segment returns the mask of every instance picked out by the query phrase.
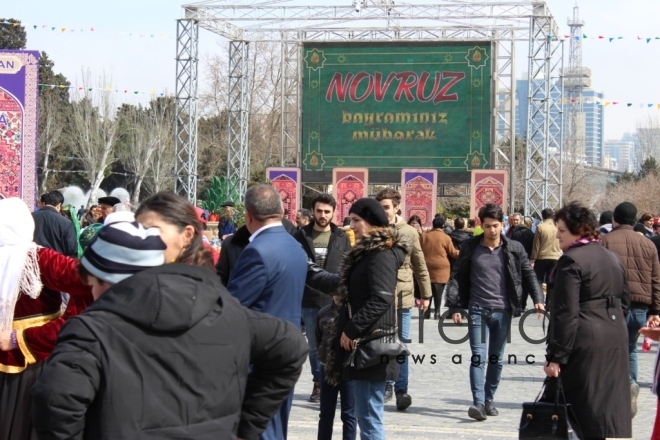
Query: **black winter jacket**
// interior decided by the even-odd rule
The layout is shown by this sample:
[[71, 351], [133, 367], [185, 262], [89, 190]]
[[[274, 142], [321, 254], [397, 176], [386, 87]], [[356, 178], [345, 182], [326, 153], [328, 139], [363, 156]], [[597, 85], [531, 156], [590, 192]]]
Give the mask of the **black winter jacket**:
[[233, 439], [237, 437], [257, 439], [293, 388], [300, 374], [308, 349], [304, 337], [296, 327], [282, 320], [243, 308], [221, 285], [217, 276], [204, 268], [179, 264], [169, 264], [141, 272], [117, 284], [105, 293], [82, 314], [68, 320], [62, 329], [57, 344], [33, 390], [33, 422], [40, 439], [86, 438], [95, 440], [112, 439]]
[[520, 226], [512, 227], [512, 228], [509, 232], [508, 238], [511, 240], [514, 240], [522, 244], [529, 259], [531, 254], [535, 235], [530, 229]]
[[335, 385], [341, 380], [362, 380], [381, 381], [386, 380], [387, 365], [383, 364], [360, 370], [347, 366], [342, 370], [342, 366], [349, 353], [340, 347], [339, 341], [343, 331], [352, 340], [368, 336], [373, 330], [383, 327], [394, 316], [388, 312], [393, 311], [392, 303], [397, 285], [397, 273], [413, 245], [406, 236], [389, 228], [369, 234], [357, 242], [355, 247], [347, 254], [340, 275], [321, 270], [315, 265], [310, 266], [307, 277], [307, 284], [325, 292], [339, 287], [339, 293], [344, 303], [350, 303], [352, 316], [348, 317], [348, 309], [346, 304], [338, 314], [333, 330], [327, 337], [334, 341], [326, 356], [324, 369], [327, 383]]
[[41, 246], [51, 249], [70, 257], [77, 258], [78, 247], [75, 229], [72, 222], [62, 215], [54, 208], [50, 206], [45, 206], [32, 214], [35, 223], [34, 236], [33, 241]]
[[455, 248], [460, 250], [461, 244], [473, 236], [472, 235], [472, 234], [467, 231], [463, 230], [455, 230], [449, 235]]
[[231, 271], [242, 252], [249, 243], [249, 239], [251, 235], [246, 226], [242, 226], [233, 234], [226, 237], [222, 243], [220, 257], [216, 265], [216, 272], [220, 277], [221, 281], [224, 286], [227, 286]]
[[[505, 253], [506, 269], [505, 273], [510, 302], [513, 316], [519, 316], [521, 312], [521, 302], [523, 287], [529, 291], [535, 305], [544, 303], [543, 294], [534, 271], [531, 266], [522, 245], [518, 241], [511, 240], [502, 235], [501, 238]], [[454, 267], [451, 278], [447, 286], [446, 304], [449, 309], [467, 309], [469, 305], [471, 286], [470, 282], [471, 260], [474, 251], [484, 237], [480, 235], [465, 241], [461, 247], [459, 257]]]
[[[344, 230], [331, 223], [331, 234], [328, 246], [328, 253], [326, 259], [324, 270], [333, 273], [339, 273], [339, 272], [345, 253], [351, 250], [350, 241]], [[302, 303], [302, 308], [324, 307], [332, 302], [332, 295], [335, 291], [328, 291], [324, 292], [306, 285]], [[312, 234], [313, 228], [313, 223], [301, 228], [294, 234], [294, 238], [299, 242], [310, 260], [316, 263]]]
[[[472, 233], [465, 230], [460, 230], [456, 229], [449, 235], [453, 244], [456, 249], [460, 250], [462, 244], [473, 236]], [[450, 277], [453, 276], [453, 270], [456, 265], [457, 260], [452, 258], [449, 259], [451, 273]]]

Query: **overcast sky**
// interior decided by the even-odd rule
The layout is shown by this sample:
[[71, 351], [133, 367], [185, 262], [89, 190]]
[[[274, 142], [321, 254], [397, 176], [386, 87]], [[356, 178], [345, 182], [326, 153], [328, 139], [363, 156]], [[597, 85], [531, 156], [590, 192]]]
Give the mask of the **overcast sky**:
[[[89, 69], [94, 77], [104, 72], [112, 77], [114, 87], [121, 90], [128, 89], [130, 93], [118, 97], [120, 101], [131, 102], [145, 101], [145, 95], [133, 95], [130, 91], [174, 91], [175, 77], [175, 19], [181, 18], [181, 0], [94, 0], [60, 0], [54, 3], [50, 0], [24, 0], [20, 2], [3, 2], [0, 14], [28, 23], [28, 49], [46, 51], [55, 63], [55, 71], [64, 73], [75, 85], [83, 69]], [[660, 65], [660, 38], [657, 19], [660, 15], [660, 0], [583, 0], [578, 3], [580, 10], [580, 18], [586, 22], [584, 32], [588, 37], [583, 43], [583, 64], [592, 69], [593, 88], [604, 93], [607, 101], [618, 101], [623, 104], [608, 106], [605, 113], [605, 139], [620, 138], [624, 132], [634, 130], [637, 120], [660, 112], [655, 104], [660, 104], [660, 87], [654, 86]], [[562, 33], [568, 34], [567, 18], [573, 14], [574, 0], [549, 0], [547, 3], [557, 22]], [[226, 44], [221, 38], [205, 31], [200, 31], [201, 55], [214, 52], [218, 44]], [[517, 51], [517, 76], [527, 70], [527, 47], [519, 47]], [[337, 5], [344, 1], [350, 5], [351, 0], [328, 0], [324, 3], [317, 0], [313, 4]], [[654, 103], [653, 109], [640, 109], [639, 104]], [[617, 38], [613, 43], [608, 42], [609, 37]], [[649, 37], [655, 39], [648, 43], [644, 40]], [[203, 65], [199, 77], [204, 78]], [[628, 108], [624, 103], [634, 103]], [[599, 35], [607, 38], [598, 40]], [[304, 4], [301, 0], [294, 4]], [[409, 0], [405, 3], [417, 3]]]

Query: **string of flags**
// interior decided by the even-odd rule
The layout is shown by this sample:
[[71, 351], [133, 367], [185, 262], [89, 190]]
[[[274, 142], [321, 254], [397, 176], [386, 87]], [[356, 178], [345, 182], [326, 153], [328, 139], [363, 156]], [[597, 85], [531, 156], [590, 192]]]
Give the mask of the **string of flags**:
[[132, 94], [136, 95], [141, 94], [157, 95], [163, 97], [167, 96], [169, 97], [174, 96], [174, 93], [169, 92], [157, 92], [156, 89], [151, 89], [148, 91], [142, 91], [138, 90], [114, 88], [109, 86], [103, 87], [93, 87], [71, 86], [62, 85], [46, 84], [39, 84], [40, 89], [51, 88], [68, 89], [82, 91], [92, 91], [96, 90], [109, 91], [114, 91], [115, 93]]
[[[53, 88], [68, 89], [82, 91], [92, 91], [96, 90], [109, 91], [114, 91], [115, 93], [132, 94], [136, 95], [141, 94], [157, 95], [163, 97], [172, 97], [176, 95], [172, 92], [158, 92], [153, 88], [148, 91], [134, 90], [126, 88], [114, 88], [110, 86], [102, 87], [90, 87], [58, 85], [50, 84], [38, 84], [40, 89]], [[597, 98], [584, 98], [580, 101], [585, 104], [596, 104], [604, 107], [611, 106], [629, 107], [648, 108], [655, 108], [660, 110], [660, 103], [635, 103], [619, 101], [608, 101]], [[566, 98], [558, 99], [557, 97], [550, 100], [555, 103], [561, 101], [561, 103], [566, 104], [579, 102], [578, 100]]]
[[[159, 39], [168, 38], [172, 39], [176, 37], [171, 34], [166, 34], [159, 32], [128, 32], [112, 30], [110, 31], [98, 30], [93, 26], [83, 28], [62, 26], [43, 24], [31, 24], [26, 22], [14, 23], [7, 20], [1, 20], [0, 24], [6, 24], [16, 27], [22, 25], [28, 30], [39, 30], [62, 33], [87, 32], [109, 33], [113, 35], [120, 36], [151, 38], [157, 38]], [[660, 36], [655, 36], [651, 37], [638, 35], [632, 36], [625, 36], [619, 35], [615, 36], [597, 35], [590, 35], [584, 34], [573, 37], [568, 34], [555, 35], [548, 33], [547, 38], [556, 38], [560, 40], [568, 40], [574, 38], [579, 41], [585, 40], [596, 41], [605, 41], [611, 43], [624, 40], [629, 41], [636, 41], [649, 43], [654, 40], [660, 40]]]
[[[108, 33], [117, 36], [137, 37], [158, 39], [171, 38], [175, 38], [173, 35], [155, 32], [122, 32], [114, 30], [108, 31], [98, 30], [93, 26], [82, 28], [76, 27], [56, 26], [44, 24], [31, 24], [26, 22], [14, 23], [7, 20], [1, 20], [0, 24], [10, 25], [16, 27], [21, 25], [25, 27], [26, 30], [36, 30], [61, 33], [72, 33], [76, 32], [81, 33], [87, 32], [96, 33]], [[2, 30], [3, 26], [0, 26], [0, 30]]]
[[[560, 40], [569, 40], [574, 38], [575, 40], [580, 41], [588, 40], [593, 41], [603, 41], [611, 43], [617, 41], [617, 42], [622, 40], [644, 42], [649, 43], [654, 40], [660, 40], [660, 36], [650, 37], [645, 37], [638, 35], [632, 37], [630, 36], [626, 37], [622, 36], [610, 37], [602, 35], [591, 36], [591, 37], [584, 33], [582, 36], [577, 35], [574, 37], [565, 33], [564, 35], [557, 35], [556, 38]], [[548, 34], [547, 37], [549, 38], [553, 38], [556, 36], [552, 34]]]
[[[551, 98], [550, 101], [554, 103], [560, 102], [564, 104], [578, 103], [587, 104], [593, 104], [605, 107], [611, 106], [630, 107], [641, 108], [639, 109], [648, 108], [654, 108], [660, 110], [660, 103], [635, 103], [619, 101], [607, 101], [602, 99], [596, 98], [583, 98], [582, 101], [573, 99], [565, 98], [560, 99], [556, 98]], [[539, 102], [544, 102], [547, 100], [539, 100]]]

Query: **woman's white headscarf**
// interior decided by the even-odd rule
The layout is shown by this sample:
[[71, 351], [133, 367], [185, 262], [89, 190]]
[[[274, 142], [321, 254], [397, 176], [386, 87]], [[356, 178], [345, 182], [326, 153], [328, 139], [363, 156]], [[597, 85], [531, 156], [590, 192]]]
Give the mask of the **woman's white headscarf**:
[[33, 243], [34, 221], [28, 207], [21, 199], [16, 198], [0, 199], [0, 331], [6, 331], [11, 330], [15, 306], [18, 296], [22, 292], [33, 298], [37, 298], [41, 292], [42, 286], [37, 257], [37, 246]]

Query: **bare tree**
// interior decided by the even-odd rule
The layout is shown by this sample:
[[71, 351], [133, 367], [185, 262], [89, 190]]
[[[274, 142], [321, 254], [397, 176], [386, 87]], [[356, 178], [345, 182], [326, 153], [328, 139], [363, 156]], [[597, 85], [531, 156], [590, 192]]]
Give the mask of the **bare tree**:
[[98, 190], [105, 176], [106, 169], [115, 159], [113, 155], [117, 133], [118, 121], [115, 116], [116, 110], [112, 92], [104, 75], [100, 77], [96, 87], [90, 88], [91, 83], [89, 73], [83, 75], [83, 91], [73, 98], [72, 111], [73, 153], [80, 163], [90, 183], [90, 195], [87, 206], [88, 208], [96, 202]]
[[634, 173], [628, 173], [618, 176], [617, 183], [608, 185], [607, 196], [603, 198], [601, 206], [599, 208], [603, 210], [611, 210], [618, 204], [625, 201], [633, 203], [637, 208], [640, 215], [645, 212], [648, 212], [655, 216], [660, 214], [660, 201], [657, 196], [660, 191], [660, 166], [654, 157], [649, 157], [642, 163], [638, 172]]
[[[122, 134], [125, 141], [125, 148], [121, 150], [120, 158], [126, 170], [134, 175], [134, 186], [131, 198], [131, 203], [137, 204], [140, 199], [141, 188], [147, 176], [153, 165], [153, 155], [162, 155], [173, 142], [174, 131], [173, 116], [173, 101], [163, 98], [150, 101], [148, 108], [131, 106], [125, 107], [127, 111], [124, 115], [125, 129]], [[159, 157], [159, 161], [165, 159]]]
[[158, 152], [152, 156], [149, 168], [150, 172], [144, 181], [144, 186], [151, 195], [164, 190], [172, 190], [174, 182], [174, 142], [173, 139], [168, 142], [160, 143]]
[[660, 154], [660, 118], [653, 113], [647, 113], [646, 117], [640, 119], [636, 121], [635, 142], [635, 151], [634, 156], [635, 165], [639, 167], [648, 157], [658, 157]]
[[38, 152], [42, 166], [42, 172], [40, 175], [41, 179], [39, 187], [40, 194], [47, 193], [47, 183], [50, 172], [49, 168], [49, 159], [52, 152], [59, 142], [62, 132], [64, 118], [61, 112], [61, 107], [59, 103], [59, 99], [55, 94], [47, 93], [42, 93], [40, 97], [39, 105], [40, 109], [39, 113], [40, 125], [41, 130], [38, 137], [39, 148]]
[[638, 180], [633, 179], [629, 181], [610, 186], [607, 192], [607, 196], [602, 199], [599, 206], [600, 210], [612, 210], [617, 205], [625, 201], [631, 202], [637, 207], [639, 215], [645, 212], [648, 212], [655, 216], [660, 214], [660, 202], [657, 197], [658, 191], [660, 191], [660, 181], [656, 175], [650, 175]]
[[[568, 135], [564, 141], [562, 164], [563, 169], [562, 178], [562, 204], [578, 200], [588, 207], [593, 208], [603, 196], [606, 192], [607, 180], [607, 175], [588, 165], [585, 158], [585, 152], [584, 137], [578, 137], [573, 139]], [[583, 130], [576, 130], [582, 134], [577, 136], [584, 136]], [[578, 123], [583, 126], [583, 121]]]
[[155, 151], [150, 160], [147, 169], [149, 171], [143, 183], [151, 195], [160, 191], [173, 188], [174, 178], [174, 168], [175, 146], [174, 138], [175, 134], [174, 119], [174, 101], [170, 98], [160, 98], [150, 103], [151, 111], [154, 116], [154, 125], [159, 137]]
[[[280, 62], [281, 52], [278, 42], [257, 42], [250, 45], [250, 59], [248, 68], [250, 80], [249, 122], [250, 168], [254, 174], [274, 163], [273, 159], [280, 156], [280, 146], [281, 66]], [[226, 46], [220, 46], [219, 54], [206, 58], [206, 82], [208, 86], [200, 95], [200, 115], [211, 121], [219, 117], [227, 119], [228, 103], [228, 55]], [[200, 124], [199, 141], [199, 158], [206, 157], [210, 148], [214, 157], [226, 157], [227, 144], [226, 121], [221, 124]], [[200, 175], [207, 179], [216, 174], [224, 172], [224, 167], [218, 168], [219, 163], [215, 161], [216, 166], [209, 170], [209, 164], [200, 169]]]

